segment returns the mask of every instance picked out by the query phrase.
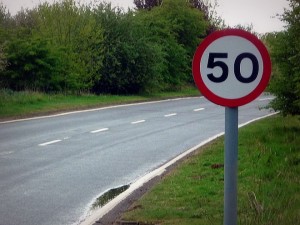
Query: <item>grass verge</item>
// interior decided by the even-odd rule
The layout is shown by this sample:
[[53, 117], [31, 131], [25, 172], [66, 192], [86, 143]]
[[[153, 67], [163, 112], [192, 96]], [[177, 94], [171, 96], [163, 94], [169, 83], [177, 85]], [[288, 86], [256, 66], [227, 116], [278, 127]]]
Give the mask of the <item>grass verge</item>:
[[[300, 224], [300, 122], [300, 117], [285, 117], [275, 116], [252, 124], [239, 130], [239, 161], [238, 184], [238, 218], [239, 224], [246, 225], [268, 224], [277, 225], [293, 225]], [[223, 153], [224, 139], [220, 138], [200, 150], [170, 173], [157, 185], [132, 206], [121, 218], [126, 221], [137, 221], [141, 224], [182, 225], [210, 225], [223, 224], [223, 188], [224, 182], [223, 177], [224, 173], [223, 166]]]
[[47, 114], [59, 112], [84, 109], [108, 106], [113, 105], [131, 103], [171, 98], [193, 96], [199, 96], [199, 91], [195, 88], [189, 87], [177, 92], [156, 93], [149, 95], [130, 95], [126, 96], [110, 95], [95, 95], [89, 94], [75, 95], [53, 94], [46, 94], [38, 92], [31, 92], [27, 91], [21, 92], [15, 92], [5, 89], [0, 90], [0, 119], [17, 118]]

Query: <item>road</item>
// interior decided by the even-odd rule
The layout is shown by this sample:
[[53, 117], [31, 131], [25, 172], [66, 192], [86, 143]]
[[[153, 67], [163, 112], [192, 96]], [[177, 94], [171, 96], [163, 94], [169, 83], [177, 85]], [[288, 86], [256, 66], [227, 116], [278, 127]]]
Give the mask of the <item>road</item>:
[[[224, 131], [224, 107], [217, 106], [202, 98], [187, 98], [106, 108], [33, 119], [0, 123], [0, 225], [65, 225], [78, 224], [88, 211], [93, 200], [102, 193], [111, 188], [131, 183], [174, 157], [210, 137]], [[239, 123], [243, 123], [258, 117], [270, 114], [270, 110], [259, 110], [260, 106], [265, 106], [270, 100], [270, 96], [260, 96], [258, 99], [247, 105], [239, 108]]]

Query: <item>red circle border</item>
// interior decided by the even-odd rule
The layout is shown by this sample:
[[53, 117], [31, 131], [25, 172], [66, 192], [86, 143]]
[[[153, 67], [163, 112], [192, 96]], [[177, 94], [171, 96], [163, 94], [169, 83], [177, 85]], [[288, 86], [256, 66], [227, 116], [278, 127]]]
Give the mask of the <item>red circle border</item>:
[[[232, 107], [236, 107], [244, 105], [254, 100], [264, 91], [268, 84], [270, 79], [271, 73], [271, 60], [267, 49], [263, 43], [254, 35], [246, 31], [239, 29], [224, 29], [226, 30], [216, 31], [205, 38], [198, 47], [196, 51], [193, 59], [192, 68], [193, 75], [196, 85], [200, 91], [207, 99], [216, 104], [223, 106]], [[261, 55], [263, 62], [263, 72], [261, 80], [257, 87], [253, 91], [247, 95], [243, 97], [235, 99], [230, 99], [221, 97], [215, 94], [210, 90], [206, 86], [202, 79], [202, 76], [200, 70], [201, 59], [204, 52], [209, 45], [216, 40], [220, 38], [226, 36], [238, 36], [248, 40], [257, 48]]]

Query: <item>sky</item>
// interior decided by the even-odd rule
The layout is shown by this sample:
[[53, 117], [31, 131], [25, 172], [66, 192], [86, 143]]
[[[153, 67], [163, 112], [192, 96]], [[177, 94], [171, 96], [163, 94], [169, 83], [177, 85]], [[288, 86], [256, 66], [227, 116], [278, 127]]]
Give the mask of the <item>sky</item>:
[[[288, 8], [288, 0], [217, 0], [219, 6], [216, 9], [218, 15], [224, 20], [226, 25], [233, 26], [240, 24], [245, 26], [246, 25], [253, 25], [253, 30], [259, 33], [263, 33], [283, 30], [285, 24], [275, 15], [284, 13], [284, 8]], [[44, 0], [0, 0], [8, 9], [12, 15], [13, 15], [22, 8], [31, 8], [39, 4], [39, 2], [43, 2], [47, 0]], [[106, 2], [111, 2], [113, 6], [119, 6], [127, 9], [128, 7], [132, 8], [134, 7], [133, 0], [106, 0]], [[92, 0], [81, 0], [81, 2], [89, 2]], [[46, 1], [51, 2], [56, 0], [48, 0]]]

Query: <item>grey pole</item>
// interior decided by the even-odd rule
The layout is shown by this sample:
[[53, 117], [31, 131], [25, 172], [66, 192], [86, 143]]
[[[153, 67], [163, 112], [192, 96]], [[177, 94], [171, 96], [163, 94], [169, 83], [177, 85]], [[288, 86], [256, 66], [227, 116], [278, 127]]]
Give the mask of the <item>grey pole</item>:
[[224, 158], [225, 156], [224, 177], [224, 225], [237, 225], [237, 174], [238, 168], [237, 170], [238, 154], [238, 107], [230, 108], [232, 107], [226, 107], [225, 110], [225, 153]]

